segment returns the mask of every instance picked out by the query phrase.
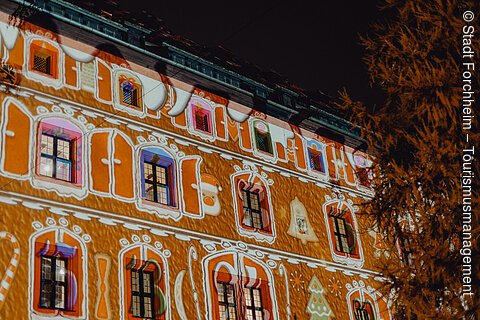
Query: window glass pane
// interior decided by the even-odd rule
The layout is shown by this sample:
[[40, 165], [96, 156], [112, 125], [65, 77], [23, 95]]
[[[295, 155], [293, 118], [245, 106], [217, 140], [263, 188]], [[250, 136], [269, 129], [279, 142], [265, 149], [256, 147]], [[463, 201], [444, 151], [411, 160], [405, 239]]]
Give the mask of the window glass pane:
[[253, 290], [254, 306], [257, 307], [261, 307], [261, 301], [260, 290], [258, 289], [253, 289], [252, 292]]
[[151, 287], [150, 278], [150, 274], [148, 273], [144, 273], [143, 276], [143, 292], [146, 293], [151, 293]]
[[258, 149], [267, 153], [272, 153], [271, 146], [270, 138], [270, 134], [268, 132], [266, 133], [260, 133], [258, 130], [257, 133], [257, 145]]
[[42, 257], [42, 273], [41, 278], [44, 280], [52, 280], [51, 277], [51, 258], [46, 257]]
[[242, 197], [243, 207], [248, 207], [248, 195], [246, 191], [244, 190], [240, 191], [242, 192]]
[[249, 288], [245, 288], [244, 294], [245, 298], [245, 302], [247, 306], [251, 306], [251, 293]]
[[60, 160], [62, 159], [57, 159], [56, 168], [56, 178], [62, 180], [67, 181], [71, 181], [71, 163], [68, 161]]
[[139, 106], [138, 96], [138, 92], [140, 92], [135, 88], [134, 88], [131, 93], [132, 98], [131, 99], [131, 105], [135, 106]]
[[197, 109], [195, 112], [195, 122], [196, 128], [202, 131], [209, 132], [210, 132], [208, 119], [208, 115], [205, 113], [208, 111], [202, 111], [204, 110]]
[[40, 302], [42, 307], [51, 307], [51, 302], [52, 284], [50, 283], [45, 283], [42, 285], [41, 294], [41, 302]]
[[220, 319], [222, 320], [226, 320], [228, 319], [227, 312], [227, 307], [223, 305], [219, 305], [219, 309]]
[[59, 139], [57, 141], [57, 156], [60, 158], [69, 160], [70, 158], [70, 143], [71, 142]]
[[348, 253], [350, 251], [349, 248], [347, 240], [345, 237], [342, 237], [342, 244], [343, 252]]
[[47, 74], [51, 74], [51, 65], [50, 67], [51, 62], [51, 58], [48, 54], [44, 53], [35, 52], [34, 54], [33, 63], [33, 69], [40, 72]]
[[247, 315], [246, 313], [247, 319], [248, 320], [254, 320], [253, 314], [253, 310], [249, 309], [247, 309]]
[[132, 291], [137, 292], [141, 291], [140, 290], [139, 285], [139, 275], [137, 271], [132, 271], [131, 274], [131, 279]]
[[42, 133], [41, 140], [41, 153], [49, 155], [53, 155], [54, 142], [54, 138], [50, 136], [44, 135]]
[[154, 188], [153, 184], [149, 183], [145, 183], [146, 199], [150, 201], [155, 201], [154, 198]]
[[227, 285], [227, 299], [228, 303], [234, 304], [235, 302], [234, 293], [234, 289], [233, 285]]
[[321, 172], [325, 172], [323, 163], [323, 159], [321, 151], [316, 150], [308, 148], [309, 155], [310, 165], [313, 170], [319, 171]]
[[123, 102], [127, 104], [132, 105], [133, 103], [133, 94], [132, 90], [129, 90], [124, 88], [123, 91]]
[[40, 175], [51, 177], [53, 177], [53, 159], [45, 158], [46, 157], [41, 157], [40, 162]]
[[167, 205], [169, 204], [168, 201], [168, 189], [167, 187], [157, 186], [157, 198], [159, 203]]
[[251, 212], [249, 208], [244, 208], [244, 219], [243, 224], [250, 227], [253, 227], [253, 221], [251, 217]]
[[61, 282], [65, 282], [66, 270], [65, 265], [65, 261], [60, 259], [56, 259], [55, 280]]
[[153, 172], [152, 165], [148, 163], [144, 163], [144, 176], [145, 180], [149, 180], [152, 181], [153, 179]]
[[256, 228], [262, 228], [262, 224], [261, 215], [259, 212], [252, 212], [253, 223], [253, 227]]
[[167, 179], [166, 170], [165, 168], [160, 166], [156, 166], [156, 182], [162, 184], [167, 184]]
[[132, 307], [133, 315], [137, 317], [140, 317], [141, 315], [140, 301], [140, 297], [138, 296], [133, 296], [132, 303]]
[[224, 287], [223, 283], [217, 283], [218, 300], [220, 302], [225, 302], [224, 299]]
[[55, 308], [64, 309], [65, 307], [65, 287], [60, 285], [57, 285], [56, 287], [55, 300]]
[[250, 197], [251, 207], [253, 210], [258, 210], [260, 209], [259, 202], [259, 195], [256, 193], [250, 193]]
[[144, 297], [144, 317], [152, 317], [152, 305], [151, 298], [149, 297]]
[[236, 316], [236, 308], [234, 307], [230, 307], [228, 308], [229, 316], [229, 320], [233, 320], [237, 319]]
[[340, 220], [338, 226], [338, 232], [343, 235], [345, 234], [345, 225], [344, 227], [343, 221]]
[[263, 319], [263, 312], [260, 310], [256, 310], [255, 313], [256, 318], [255, 316], [255, 318], [256, 320]]

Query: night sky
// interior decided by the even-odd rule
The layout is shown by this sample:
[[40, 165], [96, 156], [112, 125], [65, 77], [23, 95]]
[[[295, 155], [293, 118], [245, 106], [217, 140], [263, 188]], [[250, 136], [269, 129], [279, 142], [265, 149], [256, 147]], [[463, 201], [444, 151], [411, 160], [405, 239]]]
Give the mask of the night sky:
[[310, 91], [321, 91], [332, 97], [338, 97], [338, 90], [345, 86], [353, 98], [372, 103], [373, 92], [370, 88], [366, 68], [361, 60], [364, 50], [359, 44], [359, 35], [368, 34], [370, 24], [379, 18], [377, 1], [334, 0], [309, 2], [305, 1], [200, 1], [191, 4], [181, 1], [136, 0], [130, 2], [118, 1], [123, 4], [130, 7], [134, 5], [136, 10], [147, 7], [149, 12], [162, 19], [168, 29], [175, 33], [207, 47], [221, 45], [240, 58], [247, 60], [266, 70], [272, 69], [285, 76], [292, 82]]

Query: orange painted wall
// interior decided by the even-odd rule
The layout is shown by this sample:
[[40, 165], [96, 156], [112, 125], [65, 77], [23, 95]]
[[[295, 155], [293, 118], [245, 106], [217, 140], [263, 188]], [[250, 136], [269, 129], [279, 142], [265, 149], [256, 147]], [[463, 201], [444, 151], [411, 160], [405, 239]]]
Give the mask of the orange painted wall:
[[[33, 234], [50, 226], [72, 233], [85, 240], [86, 282], [84, 319], [119, 319], [124, 312], [121, 307], [120, 252], [134, 243], [156, 247], [165, 257], [168, 267], [164, 289], [168, 297], [168, 319], [182, 319], [183, 308], [187, 319], [196, 319], [198, 311], [203, 317], [212, 312], [204, 281], [206, 271], [204, 260], [214, 253], [231, 250], [259, 259], [272, 276], [275, 300], [270, 302], [275, 310], [271, 319], [311, 319], [306, 309], [312, 294], [308, 289], [309, 283], [315, 275], [323, 286], [325, 297], [336, 319], [350, 319], [347, 297], [354, 289], [347, 289], [347, 283], [376, 287], [382, 284], [374, 280], [377, 257], [375, 235], [359, 218], [357, 222], [363, 253], [362, 261], [352, 264], [334, 261], [322, 207], [328, 199], [338, 197], [354, 204], [371, 195], [369, 191], [348, 184], [341, 178], [337, 181], [328, 180], [328, 174], [336, 171], [331, 163], [323, 179], [307, 171], [306, 146], [301, 136], [327, 144], [332, 141], [293, 128], [296, 134], [284, 141], [285, 146], [276, 141], [279, 159], [273, 160], [254, 153], [254, 143], [248, 120], [239, 124], [226, 114], [226, 99], [197, 89], [196, 94], [208, 101], [223, 104], [222, 109], [216, 109], [215, 116], [225, 116], [226, 122], [217, 121], [219, 140], [186, 131], [188, 112], [182, 112], [176, 117], [171, 117], [165, 112], [141, 116], [115, 109], [114, 80], [110, 70], [119, 59], [104, 53], [96, 53], [103, 59], [98, 64], [98, 93], [76, 89], [76, 75], [71, 71], [74, 61], [69, 57], [64, 63], [68, 70], [64, 83], [48, 85], [23, 70], [18, 90], [25, 94], [18, 95], [8, 89], [0, 92], [0, 115], [2, 122], [0, 160], [0, 229], [15, 236], [20, 246], [20, 260], [4, 303], [0, 305], [0, 319], [9, 319], [13, 314], [19, 319], [27, 319], [39, 297], [34, 291], [36, 279], [32, 272], [34, 256], [32, 252]], [[37, 152], [34, 147], [39, 120], [47, 115], [69, 120], [79, 125], [84, 131], [85, 180], [83, 184], [71, 189], [48, 185], [35, 167]], [[185, 191], [178, 194], [180, 209], [150, 209], [144, 206], [139, 185], [139, 147], [155, 145], [168, 148], [177, 154], [177, 185]], [[241, 235], [235, 213], [232, 175], [243, 170], [256, 173], [271, 183], [268, 188], [276, 236], [265, 241]], [[318, 241], [305, 241], [289, 233], [294, 215], [290, 204], [296, 197], [306, 207], [310, 231], [316, 235]], [[214, 192], [221, 209], [218, 214], [210, 214], [199, 205], [202, 190], [207, 192], [201, 178], [206, 175], [215, 177]], [[13, 251], [12, 243], [0, 239], [0, 275], [4, 275]], [[21, 36], [11, 54], [12, 60], [19, 64], [19, 52], [27, 49]], [[166, 78], [129, 62], [135, 72], [160, 79]], [[259, 114], [267, 122], [289, 131], [289, 125]], [[168, 95], [166, 104], [179, 102], [181, 98]], [[26, 24], [25, 28], [41, 33], [45, 30]], [[351, 167], [347, 172], [349, 181], [354, 180]], [[7, 108], [6, 101], [16, 106]], [[183, 281], [175, 284], [183, 273]], [[69, 45], [76, 46], [71, 39]]]

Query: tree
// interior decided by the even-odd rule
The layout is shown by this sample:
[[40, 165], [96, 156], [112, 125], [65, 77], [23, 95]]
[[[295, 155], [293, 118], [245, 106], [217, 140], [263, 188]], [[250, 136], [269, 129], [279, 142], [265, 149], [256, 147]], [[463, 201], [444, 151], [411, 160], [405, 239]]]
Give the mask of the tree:
[[[386, 297], [393, 293], [395, 319], [473, 319], [479, 311], [478, 292], [474, 295], [462, 294], [464, 276], [469, 273], [464, 262], [471, 258], [471, 290], [479, 291], [478, 239], [469, 235], [478, 235], [478, 204], [473, 194], [478, 191], [479, 165], [462, 163], [463, 150], [478, 144], [479, 136], [475, 120], [470, 128], [462, 128], [462, 86], [463, 62], [475, 62], [462, 56], [463, 26], [473, 26], [477, 32], [470, 46], [476, 50], [477, 68], [480, 68], [480, 39], [478, 35], [480, 16], [470, 23], [462, 20], [463, 11], [469, 10], [479, 15], [480, 7], [478, 1], [433, 0], [425, 1], [384, 0], [382, 8], [391, 19], [387, 22], [373, 24], [373, 34], [362, 38], [361, 43], [366, 51], [364, 58], [372, 84], [383, 92], [382, 101], [376, 101], [375, 111], [361, 102], [353, 101], [343, 90], [341, 108], [350, 112], [352, 121], [362, 128], [368, 152], [376, 158], [373, 165], [375, 197], [362, 205], [360, 212], [384, 237], [389, 255], [382, 255], [379, 266], [382, 273], [389, 280], [381, 290]], [[480, 73], [471, 77], [472, 90], [479, 101]], [[471, 197], [471, 222], [465, 212], [464, 200]], [[472, 249], [468, 256], [466, 251], [461, 251], [466, 245]], [[460, 179], [473, 174], [478, 178]], [[467, 183], [472, 187], [470, 194]], [[470, 233], [467, 224], [472, 228]]]

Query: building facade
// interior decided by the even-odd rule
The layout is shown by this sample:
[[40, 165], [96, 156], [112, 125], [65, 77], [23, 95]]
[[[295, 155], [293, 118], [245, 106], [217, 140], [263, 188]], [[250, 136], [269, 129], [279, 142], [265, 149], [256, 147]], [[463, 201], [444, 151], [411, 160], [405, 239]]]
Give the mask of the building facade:
[[348, 122], [322, 110], [305, 117], [296, 105], [296, 93], [281, 87], [269, 86], [212, 63], [165, 41], [161, 56], [146, 49], [143, 39], [150, 31], [134, 25], [113, 22], [62, 1], [38, 2], [34, 13], [47, 18], [51, 25], [26, 21], [15, 23], [10, 16], [20, 1], [4, 1], [0, 8], [0, 57], [2, 61], [0, 91], [0, 277], [0, 319], [299, 319], [391, 319], [388, 300], [376, 290], [384, 281], [374, 267], [382, 249], [381, 238], [357, 216], [358, 204], [372, 196], [367, 169], [371, 162], [368, 155], [354, 149], [361, 141]]

